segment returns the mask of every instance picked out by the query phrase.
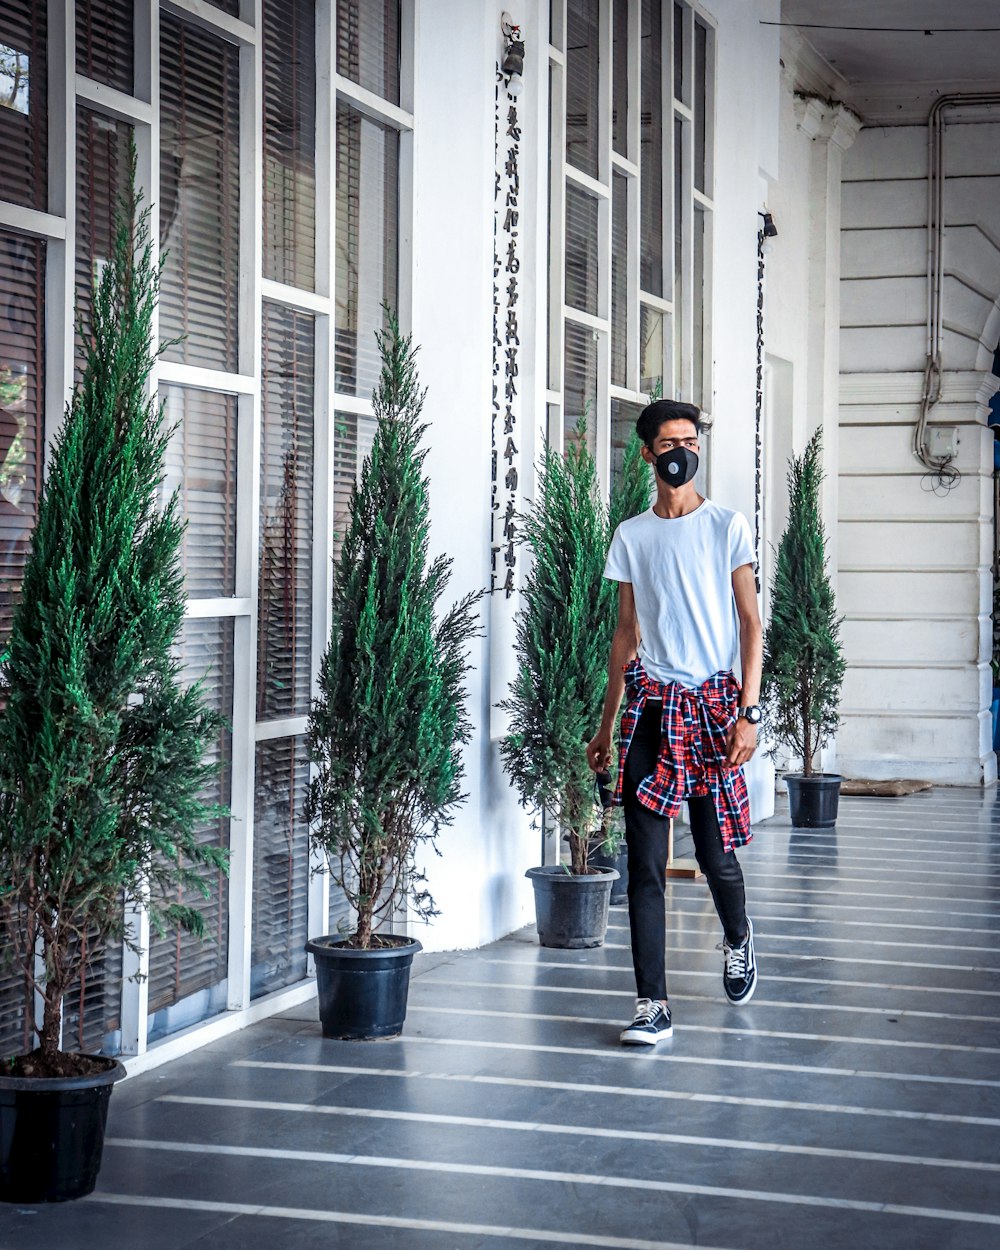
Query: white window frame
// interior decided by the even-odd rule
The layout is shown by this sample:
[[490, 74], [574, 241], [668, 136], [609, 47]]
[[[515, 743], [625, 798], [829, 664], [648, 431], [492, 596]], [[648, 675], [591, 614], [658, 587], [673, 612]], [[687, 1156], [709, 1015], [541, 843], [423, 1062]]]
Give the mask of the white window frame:
[[[237, 401], [236, 587], [232, 597], [188, 600], [185, 619], [234, 619], [234, 684], [230, 844], [228, 985], [227, 1012], [148, 1044], [149, 919], [142, 907], [129, 916], [142, 949], [136, 954], [124, 947], [120, 1052], [133, 1072], [144, 1070], [313, 996], [312, 960], [304, 980], [250, 1001], [255, 745], [305, 733], [306, 715], [256, 722], [259, 497], [262, 384], [262, 301], [313, 314], [316, 328], [311, 660], [313, 696], [331, 625], [334, 419], [337, 410], [373, 417], [371, 398], [337, 393], [334, 374], [336, 225], [336, 109], [338, 98], [399, 134], [398, 316], [404, 329], [412, 318], [414, 0], [402, 0], [400, 106], [385, 100], [336, 73], [336, 12], [333, 0], [316, 1], [316, 260], [314, 292], [263, 278], [263, 79], [262, 64], [263, 0], [241, 0], [239, 19], [201, 0], [135, 0], [134, 96], [113, 89], [76, 72], [76, 0], [48, 0], [48, 212], [38, 211], [0, 200], [0, 226], [46, 240], [44, 428], [47, 446], [52, 443], [74, 384], [76, 133], [78, 104], [133, 126], [138, 156], [137, 180], [149, 207], [154, 260], [158, 258], [160, 125], [158, 104], [160, 12], [167, 12], [237, 46], [240, 54], [240, 183], [238, 364], [234, 372], [159, 360], [151, 378], [151, 392], [161, 383], [234, 395]], [[326, 931], [329, 903], [328, 875], [311, 873], [307, 916], [310, 935]]]

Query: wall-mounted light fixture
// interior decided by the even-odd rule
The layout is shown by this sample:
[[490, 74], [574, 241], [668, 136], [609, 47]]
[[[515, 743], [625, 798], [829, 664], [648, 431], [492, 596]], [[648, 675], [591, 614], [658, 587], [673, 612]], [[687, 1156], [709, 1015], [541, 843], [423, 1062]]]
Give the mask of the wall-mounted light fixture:
[[525, 50], [519, 25], [515, 24], [508, 12], [504, 11], [501, 16], [500, 24], [505, 44], [505, 53], [501, 68], [502, 73], [507, 77], [507, 90], [511, 96], [518, 97], [524, 88], [522, 79]]
[[763, 241], [761, 250], [766, 254], [770, 254], [773, 250], [773, 244], [769, 241], [778, 235], [778, 231], [771, 213], [767, 211], [761, 210], [758, 215], [763, 218], [763, 224], [761, 228], [761, 232], [763, 236]]

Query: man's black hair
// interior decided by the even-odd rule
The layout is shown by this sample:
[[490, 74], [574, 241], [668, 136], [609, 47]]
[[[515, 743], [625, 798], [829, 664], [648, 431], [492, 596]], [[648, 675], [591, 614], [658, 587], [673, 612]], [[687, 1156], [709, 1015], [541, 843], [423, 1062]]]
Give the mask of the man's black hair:
[[697, 406], [683, 402], [664, 399], [653, 402], [645, 407], [636, 422], [636, 431], [651, 452], [657, 435], [662, 424], [667, 421], [681, 419], [689, 421], [694, 425], [696, 432], [700, 434], [702, 430], [701, 413]]

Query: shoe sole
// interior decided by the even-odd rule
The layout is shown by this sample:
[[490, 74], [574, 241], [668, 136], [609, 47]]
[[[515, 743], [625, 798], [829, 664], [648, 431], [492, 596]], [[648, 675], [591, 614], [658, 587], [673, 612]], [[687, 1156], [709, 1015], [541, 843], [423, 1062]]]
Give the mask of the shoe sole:
[[624, 1031], [620, 1036], [620, 1043], [628, 1045], [654, 1045], [660, 1041], [672, 1038], [673, 1030], [672, 1025], [670, 1028], [652, 1035], [646, 1033], [640, 1034], [630, 1034], [629, 1030]]

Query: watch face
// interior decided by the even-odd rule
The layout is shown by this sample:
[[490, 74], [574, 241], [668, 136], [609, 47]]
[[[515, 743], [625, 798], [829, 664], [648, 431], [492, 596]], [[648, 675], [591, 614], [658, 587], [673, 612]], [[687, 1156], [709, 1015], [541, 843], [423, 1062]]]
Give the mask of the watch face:
[[753, 706], [743, 709], [743, 714], [748, 722], [755, 725], [759, 723], [761, 719], [761, 710], [759, 706]]

